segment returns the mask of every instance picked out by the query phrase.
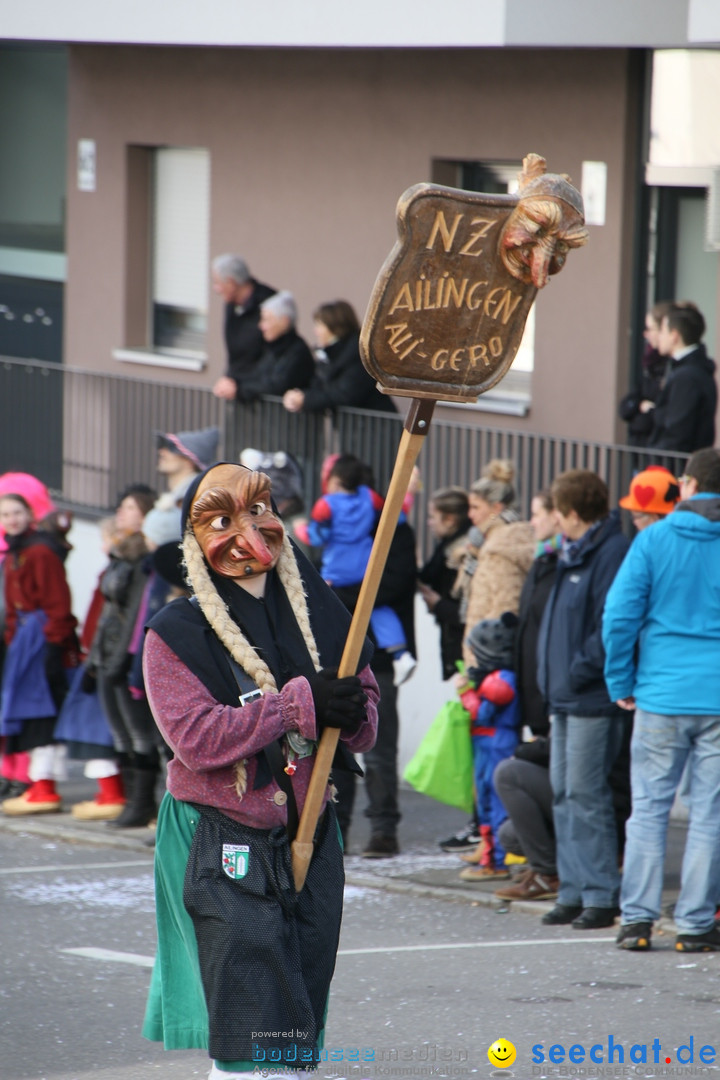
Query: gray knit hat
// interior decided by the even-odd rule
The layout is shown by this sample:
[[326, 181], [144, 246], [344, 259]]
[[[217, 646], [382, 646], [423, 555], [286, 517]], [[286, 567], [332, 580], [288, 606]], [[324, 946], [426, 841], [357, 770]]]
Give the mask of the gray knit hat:
[[487, 672], [501, 668], [512, 669], [514, 665], [514, 654], [518, 623], [518, 617], [512, 612], [505, 612], [497, 619], [487, 619], [477, 623], [467, 635], [466, 642], [473, 653], [478, 666], [482, 671]]
[[216, 460], [220, 433], [218, 427], [210, 427], [201, 430], [175, 433], [157, 433], [158, 447], [168, 449], [172, 452], [183, 456], [190, 460], [198, 471], [203, 471]]

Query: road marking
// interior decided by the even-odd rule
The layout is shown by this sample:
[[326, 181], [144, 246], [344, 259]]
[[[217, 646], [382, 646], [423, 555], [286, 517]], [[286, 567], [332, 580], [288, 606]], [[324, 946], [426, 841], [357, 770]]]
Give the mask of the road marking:
[[356, 949], [340, 949], [337, 956], [368, 955], [377, 953], [404, 952], [442, 951], [485, 948], [524, 947], [542, 945], [575, 944], [605, 944], [616, 941], [615, 937], [591, 938], [580, 939], [574, 937], [567, 939], [558, 938], [548, 939], [537, 939], [510, 941], [473, 942], [465, 943], [425, 944], [406, 946], [375, 947]]
[[[575, 944], [605, 944], [616, 941], [614, 937], [610, 937], [578, 939], [573, 937], [568, 939], [557, 938], [494, 942], [481, 942], [430, 944], [362, 948], [356, 949], [339, 949], [337, 956], [352, 956], [404, 952], [447, 951], [453, 950], [487, 948], [524, 947], [542, 945]], [[154, 957], [99, 948], [86, 947], [61, 949], [62, 952], [90, 959], [111, 962], [127, 963], [143, 967], [153, 967]]]
[[0, 869], [0, 876], [6, 876], [16, 874], [35, 874], [62, 873], [72, 871], [88, 871], [102, 869], [109, 869], [133, 867], [145, 867], [150, 870], [153, 865], [152, 860], [140, 860], [118, 862], [96, 863], [77, 865], [50, 865], [30, 867], [4, 868]]
[[152, 967], [154, 963], [154, 957], [99, 948], [85, 947], [87, 948], [72, 948], [62, 949], [61, 952], [79, 956], [89, 959], [113, 962], [126, 963], [142, 967]]

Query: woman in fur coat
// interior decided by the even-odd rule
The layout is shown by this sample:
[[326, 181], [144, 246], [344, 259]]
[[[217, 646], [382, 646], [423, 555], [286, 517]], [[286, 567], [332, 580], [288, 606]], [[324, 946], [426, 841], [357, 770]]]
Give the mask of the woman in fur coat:
[[[470, 532], [479, 534], [476, 557], [469, 555], [459, 573], [456, 590], [466, 598], [464, 625], [466, 635], [482, 620], [499, 618], [503, 612], [518, 612], [521, 589], [534, 558], [535, 544], [534, 534], [529, 523], [519, 521], [515, 509], [514, 466], [510, 460], [493, 459], [486, 467], [481, 478], [472, 485], [469, 495], [469, 517], [475, 529]], [[464, 644], [463, 657], [467, 668], [474, 664], [472, 651]]]

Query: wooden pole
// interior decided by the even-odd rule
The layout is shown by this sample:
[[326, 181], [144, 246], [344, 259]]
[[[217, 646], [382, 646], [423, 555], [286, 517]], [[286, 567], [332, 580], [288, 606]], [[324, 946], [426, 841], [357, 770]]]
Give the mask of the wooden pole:
[[[415, 465], [429, 428], [436, 401], [431, 399], [413, 399], [404, 426], [392, 476], [370, 556], [338, 670], [338, 678], [355, 674], [387, 557]], [[325, 728], [319, 743], [314, 766], [296, 837], [291, 846], [294, 882], [298, 892], [303, 887], [313, 852], [313, 838], [322, 807], [340, 733], [339, 729]]]

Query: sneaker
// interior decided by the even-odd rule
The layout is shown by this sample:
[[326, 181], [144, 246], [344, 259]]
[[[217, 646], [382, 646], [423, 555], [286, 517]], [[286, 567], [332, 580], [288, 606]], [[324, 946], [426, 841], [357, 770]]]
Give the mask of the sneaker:
[[686, 952], [720, 951], [720, 929], [714, 924], [709, 930], [702, 934], [679, 934], [677, 937], [675, 947], [677, 951]]
[[398, 687], [408, 680], [413, 673], [418, 663], [409, 651], [405, 651], [395, 658], [393, 662], [394, 675], [393, 680], [395, 686]]
[[504, 900], [522, 900], [535, 901], [555, 899], [558, 893], [560, 883], [558, 878], [535, 871], [530, 868], [520, 875], [515, 884], [497, 890], [494, 896]]
[[475, 852], [482, 839], [479, 833], [478, 827], [474, 822], [470, 822], [464, 829], [445, 840], [439, 842], [440, 849], [450, 853]]
[[503, 866], [498, 867], [486, 866], [469, 866], [460, 872], [459, 878], [464, 881], [471, 881], [476, 882], [506, 879], [510, 877], [510, 873], [508, 869]]
[[376, 834], [371, 836], [369, 841], [362, 853], [362, 858], [380, 859], [394, 857], [400, 853], [397, 837], [390, 835]]
[[616, 940], [617, 946], [622, 949], [634, 951], [646, 951], [650, 949], [651, 945], [651, 940], [652, 924], [649, 922], [639, 922], [621, 925]]

